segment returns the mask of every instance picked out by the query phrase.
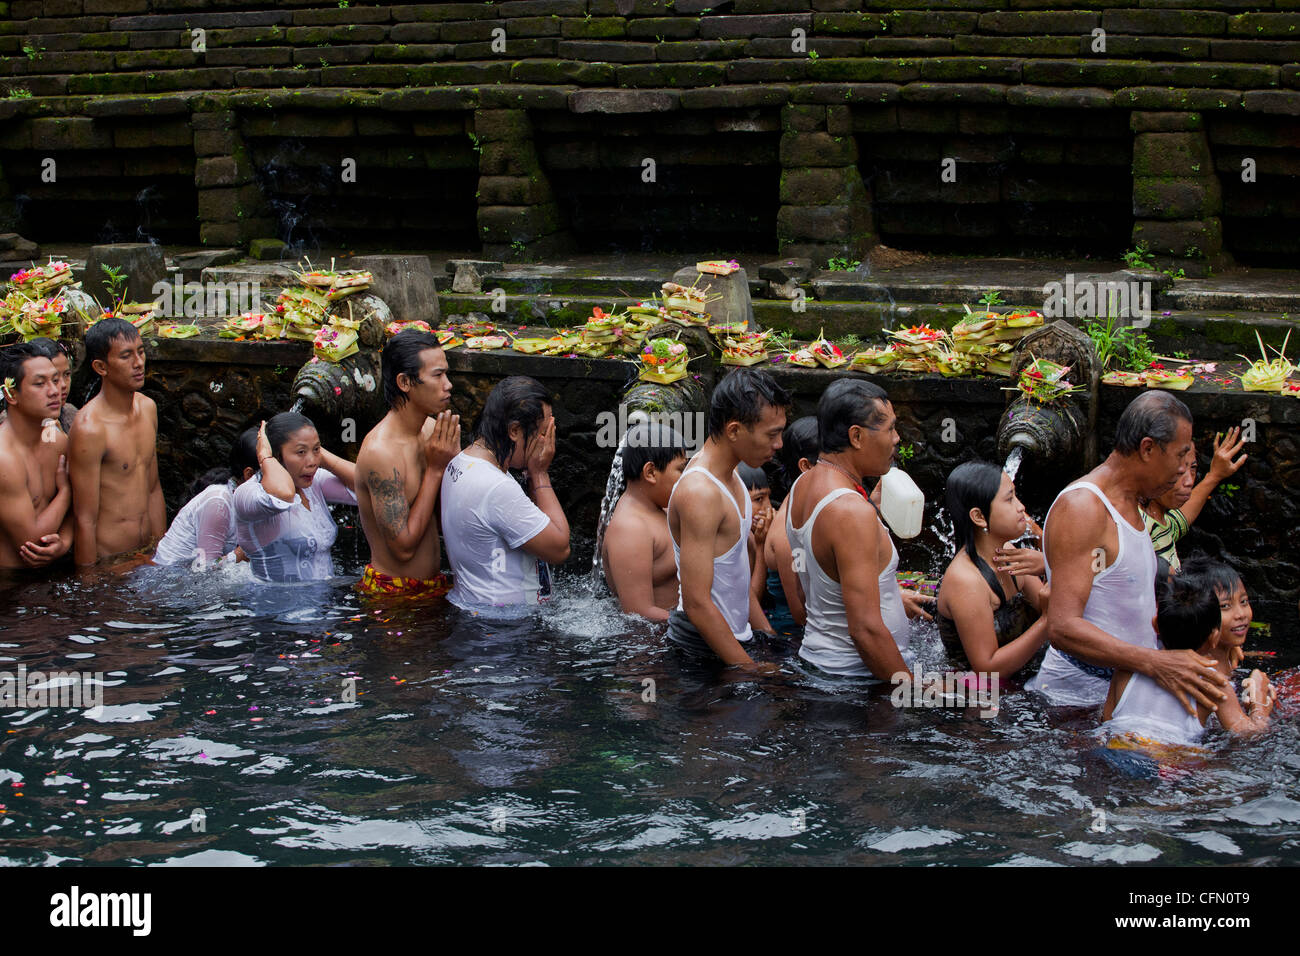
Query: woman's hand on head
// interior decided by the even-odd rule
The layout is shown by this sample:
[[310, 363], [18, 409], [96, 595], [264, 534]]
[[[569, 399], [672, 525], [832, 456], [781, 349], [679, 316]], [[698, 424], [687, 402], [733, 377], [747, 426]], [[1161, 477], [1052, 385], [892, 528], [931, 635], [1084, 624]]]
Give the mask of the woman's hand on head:
[[530, 476], [547, 473], [555, 455], [555, 438], [556, 424], [553, 415], [537, 430], [529, 441], [526, 450], [526, 456], [525, 467]]
[[273, 457], [273, 450], [267, 437], [266, 432], [266, 422], [262, 421], [259, 428], [256, 449], [256, 455], [258, 460], [259, 466], [263, 460], [268, 457]]

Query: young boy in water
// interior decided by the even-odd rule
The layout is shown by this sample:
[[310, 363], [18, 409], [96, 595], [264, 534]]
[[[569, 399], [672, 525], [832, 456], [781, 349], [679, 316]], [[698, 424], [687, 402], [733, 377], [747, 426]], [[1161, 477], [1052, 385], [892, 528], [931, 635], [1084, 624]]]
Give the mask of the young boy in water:
[[684, 441], [674, 429], [660, 423], [642, 422], [632, 426], [629, 430], [622, 460], [626, 489], [619, 499], [604, 534], [601, 556], [607, 582], [625, 613], [636, 614], [652, 621], [667, 621], [669, 613], [677, 605], [679, 594], [678, 579], [666, 514], [668, 501], [687, 461]]
[[[1245, 589], [1236, 573], [1222, 564], [1196, 558], [1164, 584], [1157, 603], [1157, 615], [1152, 624], [1166, 650], [1193, 650], [1225, 677], [1230, 677], [1238, 652], [1243, 647], [1252, 615]], [[1103, 711], [1104, 729], [1112, 738], [1124, 735], [1129, 743], [1194, 746], [1200, 743], [1211, 709], [1198, 703], [1196, 713], [1189, 713], [1177, 699], [1145, 675], [1118, 670], [1113, 677]], [[1249, 735], [1267, 729], [1276, 696], [1266, 675], [1255, 669], [1246, 680], [1241, 700], [1229, 693], [1214, 712], [1224, 728], [1235, 735]]]
[[1224, 435], [1216, 434], [1209, 473], [1200, 483], [1196, 482], [1197, 466], [1194, 453], [1186, 472], [1177, 485], [1160, 497], [1145, 502], [1142, 509], [1144, 524], [1158, 556], [1167, 560], [1175, 572], [1180, 568], [1180, 562], [1175, 543], [1187, 533], [1217, 486], [1240, 469], [1247, 459], [1247, 455], [1238, 456], [1243, 446], [1240, 427], [1233, 427]]
[[737, 472], [746, 488], [750, 498], [753, 518], [748, 543], [751, 571], [750, 589], [764, 612], [764, 625], [761, 629], [770, 633], [773, 629], [766, 617], [766, 612], [774, 603], [767, 594], [766, 540], [773, 518], [770, 483], [764, 470], [741, 463], [737, 468]]
[[46, 423], [57, 416], [62, 399], [56, 368], [34, 343], [19, 343], [0, 350], [0, 389], [9, 413], [0, 426], [0, 569], [39, 568], [64, 555], [73, 545], [72, 495], [66, 462], [68, 439], [60, 429]]
[[101, 391], [77, 413], [69, 437], [68, 465], [73, 494], [75, 525], [74, 556], [78, 566], [94, 564], [106, 557], [149, 549], [166, 532], [166, 512], [160, 483], [156, 447], [158, 416], [154, 401], [141, 393], [145, 380], [145, 346], [138, 330], [131, 323], [116, 317], [99, 320], [85, 334], [86, 356], [101, 381]]

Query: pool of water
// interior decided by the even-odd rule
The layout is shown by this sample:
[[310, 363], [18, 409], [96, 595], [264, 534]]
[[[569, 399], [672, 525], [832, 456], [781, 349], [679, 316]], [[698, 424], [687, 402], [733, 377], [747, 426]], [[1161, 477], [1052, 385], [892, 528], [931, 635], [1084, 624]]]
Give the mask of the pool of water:
[[[1032, 695], [1012, 691], [991, 721], [966, 710], [896, 710], [886, 693], [809, 676], [791, 659], [778, 679], [738, 680], [682, 659], [655, 631], [621, 616], [610, 599], [591, 596], [584, 580], [560, 578], [555, 599], [535, 620], [499, 626], [426, 607], [375, 611], [353, 594], [354, 563], [339, 562], [347, 576], [319, 586], [264, 588], [249, 582], [246, 566], [199, 576], [150, 568], [94, 587], [70, 577], [0, 591], [0, 668], [104, 672], [104, 711], [0, 709], [0, 863], [13, 864], [849, 864], [1296, 863], [1300, 858], [1300, 736], [1294, 716], [1258, 740], [1233, 744], [1216, 732], [1201, 759], [1141, 777], [1097, 752], [1091, 713], [1048, 709]], [[1296, 665], [1295, 645], [1275, 633], [1255, 645], [1277, 655], [1253, 662], [1273, 672]], [[921, 625], [914, 636], [926, 669], [945, 665], [937, 634]]]

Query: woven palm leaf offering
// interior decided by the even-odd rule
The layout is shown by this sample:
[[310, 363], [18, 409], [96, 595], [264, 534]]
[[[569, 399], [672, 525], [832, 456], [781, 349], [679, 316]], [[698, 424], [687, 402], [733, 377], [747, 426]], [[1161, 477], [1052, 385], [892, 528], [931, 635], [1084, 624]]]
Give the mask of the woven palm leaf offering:
[[305, 258], [306, 267], [292, 272], [298, 282], [304, 286], [319, 289], [328, 301], [334, 301], [368, 289], [374, 281], [371, 272], [361, 270], [334, 270], [335, 259], [331, 259], [330, 268], [326, 270], [312, 268], [310, 260]]
[[1012, 312], [998, 317], [995, 338], [999, 341], [1017, 342], [1031, 330], [1044, 325], [1044, 318], [1042, 314], [1034, 310]]
[[1113, 370], [1104, 374], [1100, 380], [1104, 384], [1131, 387], [1139, 387], [1145, 385], [1145, 373], [1117, 370]]
[[413, 329], [417, 331], [433, 334], [434, 330], [430, 324], [423, 320], [413, 319], [415, 320], [398, 320], [388, 323], [385, 327], [385, 335], [389, 338], [409, 329]]
[[689, 352], [686, 345], [674, 339], [660, 337], [652, 340], [643, 346], [639, 355], [641, 367], [638, 376], [640, 380], [663, 384], [669, 384], [686, 377], [688, 373]]
[[581, 329], [581, 346], [575, 350], [583, 354], [593, 356], [603, 355], [618, 346], [622, 335], [624, 322], [621, 316], [606, 312], [598, 307], [594, 307], [592, 315]]
[[357, 344], [358, 335], [354, 329], [331, 326], [322, 327], [313, 338], [313, 347], [316, 357], [324, 361], [337, 363], [360, 350]]
[[453, 324], [451, 327], [457, 330], [465, 337], [479, 337], [493, 334], [496, 330], [496, 326], [492, 323], [480, 320], [468, 320], [463, 322]]
[[192, 324], [165, 323], [157, 326], [156, 333], [160, 338], [177, 339], [191, 338], [200, 334], [201, 330], [199, 326]]
[[850, 369], [855, 370], [869, 372], [879, 371], [896, 363], [899, 353], [892, 347], [887, 346], [883, 347], [869, 347], [861, 350], [854, 355], [850, 363]]
[[440, 346], [445, 350], [457, 347], [463, 345], [464, 341], [451, 329], [436, 329], [433, 333], [437, 338]]
[[963, 352], [941, 345], [929, 354], [939, 372], [946, 377], [954, 377], [971, 374], [983, 367], [983, 362], [981, 357], [967, 352]]
[[751, 366], [769, 360], [768, 342], [771, 330], [760, 332], [749, 332], [743, 330], [720, 339], [723, 350], [721, 363], [726, 365], [741, 366]]
[[327, 323], [328, 300], [318, 289], [307, 287], [291, 287], [283, 289], [278, 297], [274, 312], [281, 318], [283, 336], [287, 338], [305, 341], [314, 341], [316, 333]]
[[568, 329], [559, 329], [556, 334], [547, 339], [547, 347], [543, 353], [547, 355], [563, 355], [572, 353], [581, 342], [581, 334]]
[[512, 346], [513, 350], [526, 354], [539, 354], [545, 352], [549, 346], [550, 340], [545, 337], [517, 337], [513, 339]]
[[[265, 313], [249, 313], [228, 317], [225, 321], [222, 329], [218, 332], [218, 336], [224, 338], [240, 339], [267, 338], [278, 337], [280, 328], [279, 319], [270, 319]], [[267, 334], [274, 329], [274, 335]]]
[[839, 347], [824, 337], [824, 330], [819, 330], [819, 337], [807, 348], [819, 365], [829, 369], [838, 368], [846, 365], [848, 361]]
[[662, 284], [663, 306], [667, 311], [667, 320], [685, 326], [706, 326], [708, 322], [707, 303], [721, 299], [721, 294], [709, 294], [709, 284], [699, 287], [701, 275], [697, 275], [695, 282], [690, 286], [684, 286], [678, 283], [669, 281]]
[[968, 353], [975, 352], [979, 347], [996, 343], [996, 333], [999, 316], [991, 312], [974, 313], [967, 310], [967, 315], [950, 330], [954, 350]]
[[1170, 390], [1186, 390], [1194, 381], [1194, 376], [1185, 369], [1166, 369], [1162, 364], [1154, 363], [1142, 373], [1142, 383], [1148, 387]]
[[476, 350], [493, 350], [505, 348], [508, 342], [507, 336], [503, 335], [484, 335], [466, 337], [464, 344], [467, 349]]
[[32, 268], [14, 273], [9, 280], [13, 287], [31, 297], [40, 298], [48, 297], [50, 293], [63, 286], [73, 283], [74, 279], [71, 267], [67, 262], [51, 259], [46, 265], [37, 266], [33, 263]]
[[1022, 369], [1019, 375], [1016, 388], [1005, 390], [1019, 391], [1032, 401], [1042, 404], [1046, 404], [1078, 391], [1080, 387], [1072, 385], [1066, 378], [1071, 366], [1064, 366], [1046, 359], [1035, 358]]
[[60, 296], [31, 298], [23, 297], [17, 304], [17, 309], [10, 320], [11, 326], [25, 342], [41, 337], [58, 338], [61, 331], [64, 313], [67, 309], [67, 301]]
[[733, 259], [727, 261], [719, 260], [700, 261], [696, 263], [696, 271], [702, 274], [709, 274], [721, 276], [727, 276], [739, 270], [740, 266], [737, 260]]
[[[1253, 391], [1282, 392], [1287, 379], [1297, 367], [1284, 356], [1290, 333], [1289, 329], [1281, 348], [1274, 350], [1278, 354], [1271, 360], [1257, 330], [1256, 335], [1262, 358], [1253, 361], [1247, 371], [1239, 376], [1244, 390]], [[1243, 360], [1252, 361], [1243, 355]]]

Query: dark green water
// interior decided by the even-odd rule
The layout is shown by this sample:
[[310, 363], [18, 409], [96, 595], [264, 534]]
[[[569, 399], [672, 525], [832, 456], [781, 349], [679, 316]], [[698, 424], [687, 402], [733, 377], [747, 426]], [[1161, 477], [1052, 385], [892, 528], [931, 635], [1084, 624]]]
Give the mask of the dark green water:
[[[811, 677], [787, 661], [783, 677], [762, 682], [727, 680], [681, 660], [658, 635], [619, 616], [610, 600], [585, 597], [583, 583], [561, 579], [558, 598], [534, 622], [496, 627], [426, 609], [376, 613], [361, 606], [348, 578], [316, 587], [257, 587], [242, 568], [200, 576], [152, 569], [94, 590], [70, 578], [0, 592], [0, 666], [106, 672], [105, 712], [93, 719], [80, 709], [0, 710], [0, 864], [882, 864], [1295, 863], [1300, 860], [1300, 735], [1294, 715], [1260, 740], [1232, 744], [1215, 731], [1204, 761], [1137, 780], [1097, 753], [1091, 713], [1048, 710], [1032, 695], [1011, 692], [992, 721], [968, 712], [894, 709], [887, 695]], [[945, 665], [937, 635], [923, 628], [914, 642], [927, 669]], [[1275, 631], [1263, 669], [1275, 672], [1298, 661]], [[356, 704], [340, 700], [348, 677], [356, 678]]]

